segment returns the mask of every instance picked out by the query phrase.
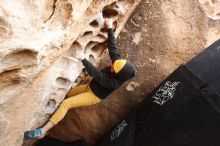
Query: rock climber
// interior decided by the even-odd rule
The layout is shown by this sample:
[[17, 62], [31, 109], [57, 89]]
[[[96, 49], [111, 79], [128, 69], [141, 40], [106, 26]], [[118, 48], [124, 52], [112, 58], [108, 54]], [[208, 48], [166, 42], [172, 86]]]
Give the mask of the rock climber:
[[136, 71], [134, 65], [127, 60], [123, 59], [116, 45], [114, 34], [112, 27], [112, 19], [105, 19], [105, 26], [108, 30], [108, 34], [107, 45], [109, 53], [112, 63], [112, 65], [104, 68], [100, 71], [95, 67], [85, 58], [83, 54], [76, 56], [81, 61], [85, 68], [85, 69], [90, 76], [93, 77], [89, 84], [84, 84], [70, 90], [67, 95], [67, 99], [62, 102], [57, 110], [53, 115], [49, 121], [42, 128], [38, 128], [34, 130], [28, 131], [24, 133], [25, 138], [32, 139], [40, 139], [44, 137], [48, 130], [55, 126], [59, 122], [63, 119], [69, 109], [74, 108], [96, 104], [111, 94], [115, 90], [119, 88], [124, 82], [130, 79], [135, 76]]

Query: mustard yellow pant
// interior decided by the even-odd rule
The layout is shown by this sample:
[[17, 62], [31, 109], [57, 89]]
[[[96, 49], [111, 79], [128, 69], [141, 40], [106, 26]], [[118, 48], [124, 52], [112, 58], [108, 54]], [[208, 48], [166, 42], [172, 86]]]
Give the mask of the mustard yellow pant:
[[67, 99], [66, 99], [62, 102], [57, 110], [51, 118], [50, 121], [55, 124], [56, 124], [63, 119], [69, 109], [84, 106], [86, 106], [98, 103], [101, 101], [100, 98], [99, 98], [95, 95], [94, 94], [89, 87], [89, 85], [87, 84], [83, 85], [81, 85], [75, 88], [70, 90], [67, 95]]

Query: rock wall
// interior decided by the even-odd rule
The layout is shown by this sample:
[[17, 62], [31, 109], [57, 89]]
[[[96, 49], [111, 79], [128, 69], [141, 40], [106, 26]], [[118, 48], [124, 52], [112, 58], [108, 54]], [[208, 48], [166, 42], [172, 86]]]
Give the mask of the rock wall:
[[[69, 141], [82, 138], [81, 137], [85, 138], [88, 142], [93, 143], [107, 130], [139, 102], [159, 84], [164, 79], [181, 64], [186, 62], [203, 50], [209, 45], [220, 38], [220, 21], [216, 20], [210, 19], [203, 9], [201, 4], [196, 0], [142, 0], [120, 34], [117, 40], [117, 44], [124, 55], [127, 58], [136, 65], [138, 72], [136, 77], [128, 82], [101, 103], [93, 106], [69, 111], [65, 119], [57, 126], [51, 130], [50, 135], [65, 141]], [[100, 66], [100, 68], [110, 64], [108, 54], [106, 54], [102, 60]]]
[[207, 16], [212, 19], [217, 20], [219, 20], [220, 18], [220, 1], [218, 0], [198, 0], [201, 5], [201, 6], [204, 10]]
[[82, 69], [82, 65], [78, 60], [74, 58], [78, 52], [84, 53], [87, 58], [97, 66], [99, 63], [99, 58], [106, 48], [105, 42], [107, 38], [106, 30], [104, 27], [104, 18], [114, 18], [114, 28], [117, 36], [128, 18], [139, 2], [132, 0], [82, 0], [21, 0], [17, 1], [11, 0], [2, 0], [0, 3], [0, 91], [0, 145], [5, 146], [20, 146], [23, 142], [23, 132], [43, 125], [59, 105], [64, 98], [69, 89], [77, 85], [85, 78], [86, 74]]

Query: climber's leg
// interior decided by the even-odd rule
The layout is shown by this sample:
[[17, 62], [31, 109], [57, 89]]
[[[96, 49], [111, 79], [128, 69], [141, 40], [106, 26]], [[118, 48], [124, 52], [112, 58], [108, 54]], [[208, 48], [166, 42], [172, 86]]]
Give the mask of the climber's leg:
[[[60, 105], [56, 112], [55, 113], [51, 118], [49, 122], [44, 126], [41, 129], [40, 127], [41, 133], [40, 135], [26, 134], [27, 135], [26, 138], [29, 138], [34, 139], [44, 137], [44, 136], [47, 132], [50, 129], [60, 121], [63, 119], [69, 109], [83, 106], [87, 106], [90, 105], [95, 104], [101, 101], [98, 97], [97, 97], [87, 88], [88, 89], [87, 92], [82, 93], [64, 100]], [[28, 131], [24, 133], [33, 133], [36, 129], [32, 131]]]
[[89, 87], [88, 86], [90, 85], [87, 84], [83, 84], [85, 85], [81, 85], [69, 90], [67, 94], [67, 98], [71, 97], [76, 95], [87, 91]]
[[50, 120], [52, 122], [55, 124], [56, 124], [61, 120], [62, 120], [66, 113], [70, 108], [74, 108], [79, 107], [86, 106], [90, 105], [95, 104], [101, 101], [99, 98], [94, 95], [91, 91], [87, 91], [87, 92], [82, 93], [75, 96], [69, 98], [63, 101], [58, 109], [55, 113]]

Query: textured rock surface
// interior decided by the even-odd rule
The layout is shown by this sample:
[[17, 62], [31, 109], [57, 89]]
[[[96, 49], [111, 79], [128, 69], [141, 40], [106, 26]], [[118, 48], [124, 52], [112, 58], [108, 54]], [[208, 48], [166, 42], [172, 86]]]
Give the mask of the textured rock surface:
[[212, 19], [216, 20], [220, 19], [220, 0], [199, 0], [200, 3], [202, 8], [203, 8], [208, 17]]
[[75, 59], [76, 51], [83, 53], [90, 60], [96, 65], [98, 65], [100, 56], [106, 47], [104, 43], [107, 37], [106, 29], [104, 29], [104, 18], [113, 17], [114, 21], [114, 27], [117, 36], [122, 27], [138, 3], [138, 1], [130, 0], [98, 0], [25, 0], [13, 1], [15, 0], [2, 0], [0, 3], [0, 91], [0, 145], [5, 146], [20, 146], [23, 142], [23, 131], [41, 126], [55, 110], [63, 99], [71, 86], [75, 86], [83, 79], [85, 74], [82, 70], [82, 64]]
[[[136, 9], [129, 21], [118, 37], [117, 43], [125, 57], [129, 59], [136, 64], [138, 71], [138, 75], [131, 81], [130, 81], [109, 97], [100, 104], [94, 106], [70, 111], [64, 121], [63, 121], [50, 132], [51, 136], [68, 141], [83, 137], [88, 141], [92, 143], [99, 138], [101, 134], [109, 128], [121, 117], [125, 114], [127, 110], [137, 103], [168, 75], [181, 64], [189, 60], [204, 49], [204, 48], [220, 38], [220, 21], [216, 21], [209, 19], [200, 6], [200, 2], [193, 0], [142, 0], [140, 4]], [[102, 61], [100, 68], [109, 64], [109, 57], [106, 55]], [[128, 93], [127, 89], [131, 90]]]

